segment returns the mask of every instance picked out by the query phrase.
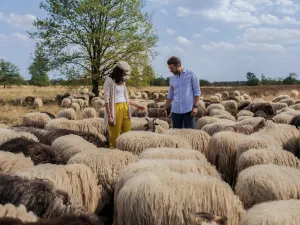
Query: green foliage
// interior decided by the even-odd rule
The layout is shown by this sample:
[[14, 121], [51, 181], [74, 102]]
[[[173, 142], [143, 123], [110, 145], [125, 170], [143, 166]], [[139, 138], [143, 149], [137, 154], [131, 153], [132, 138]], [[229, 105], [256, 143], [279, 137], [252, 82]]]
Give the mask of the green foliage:
[[3, 59], [1, 59], [0, 62], [0, 84], [4, 85], [4, 87], [7, 85], [20, 85], [24, 83], [24, 79], [20, 76], [20, 71], [18, 67], [12, 63]]
[[130, 76], [130, 79], [126, 82], [128, 86], [132, 86], [138, 88], [151, 85], [150, 84], [150, 81], [154, 79], [155, 77], [155, 73], [151, 66], [147, 65], [139, 69], [142, 71], [139, 71], [138, 67], [134, 67]]
[[68, 70], [78, 70], [77, 74], [83, 74], [88, 73], [93, 86], [93, 91], [98, 97], [98, 86], [103, 81], [103, 77], [110, 71], [117, 61], [124, 60], [132, 65], [142, 57], [149, 57], [158, 39], [151, 22], [151, 16], [143, 11], [145, 4], [145, 0], [66, 0], [62, 1], [54, 0], [45, 0], [40, 4], [40, 8], [46, 11], [48, 17], [44, 19], [39, 18], [33, 23], [38, 31], [30, 33], [31, 37], [35, 37], [41, 39], [50, 61], [50, 68], [68, 75]]
[[204, 80], [200, 79], [200, 86], [210, 86], [211, 84], [208, 80]]
[[49, 78], [47, 73], [51, 70], [50, 69], [48, 65], [49, 63], [49, 61], [47, 57], [44, 52], [43, 47], [39, 44], [37, 43], [36, 47], [35, 54], [34, 58], [32, 58], [33, 62], [31, 64], [28, 69], [32, 77], [31, 76], [30, 84], [40, 86], [49, 86], [50, 84]]
[[283, 80], [283, 84], [288, 85], [298, 84], [300, 82], [296, 79], [297, 75], [296, 73], [290, 73], [288, 77], [287, 77]]
[[246, 85], [251, 86], [255, 86], [259, 85], [260, 81], [256, 76], [254, 73], [248, 72], [246, 76], [247, 79], [246, 84]]

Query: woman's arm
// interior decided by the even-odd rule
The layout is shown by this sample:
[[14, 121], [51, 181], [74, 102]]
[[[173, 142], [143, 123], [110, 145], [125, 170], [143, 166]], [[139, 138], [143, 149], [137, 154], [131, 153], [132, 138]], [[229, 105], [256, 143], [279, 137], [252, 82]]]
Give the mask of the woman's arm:
[[145, 107], [141, 105], [138, 104], [130, 99], [129, 100], [129, 105], [133, 106], [139, 109], [140, 110], [145, 110]]
[[109, 101], [110, 99], [110, 84], [108, 79], [107, 78], [103, 86], [104, 94], [104, 96], [105, 106], [108, 118], [112, 116], [111, 114]]

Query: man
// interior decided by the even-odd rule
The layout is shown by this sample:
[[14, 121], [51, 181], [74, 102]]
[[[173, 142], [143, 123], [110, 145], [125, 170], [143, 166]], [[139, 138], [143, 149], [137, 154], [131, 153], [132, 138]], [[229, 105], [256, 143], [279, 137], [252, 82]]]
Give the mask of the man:
[[162, 110], [166, 110], [172, 103], [171, 109], [173, 128], [178, 129], [184, 128], [188, 128], [195, 129], [195, 117], [198, 113], [198, 106], [200, 94], [200, 86], [199, 81], [197, 77], [191, 70], [185, 69], [181, 66], [181, 62], [178, 57], [172, 56], [174, 57], [169, 58], [167, 62], [169, 68], [171, 72], [175, 75], [170, 78], [169, 88], [168, 93], [168, 97], [165, 105]]

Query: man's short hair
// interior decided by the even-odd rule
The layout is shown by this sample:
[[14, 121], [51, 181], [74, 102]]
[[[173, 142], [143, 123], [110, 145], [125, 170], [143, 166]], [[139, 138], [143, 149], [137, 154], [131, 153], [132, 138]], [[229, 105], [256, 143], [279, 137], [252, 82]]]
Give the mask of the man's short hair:
[[181, 66], [181, 61], [178, 57], [174, 56], [173, 56], [168, 59], [167, 64], [170, 65], [172, 64], [176, 66]]

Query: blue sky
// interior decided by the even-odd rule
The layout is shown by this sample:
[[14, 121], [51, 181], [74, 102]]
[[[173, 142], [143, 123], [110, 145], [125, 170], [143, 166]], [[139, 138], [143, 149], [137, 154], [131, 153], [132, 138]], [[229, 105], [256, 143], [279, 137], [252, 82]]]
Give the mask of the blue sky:
[[[154, 12], [153, 21], [160, 38], [156, 48], [159, 54], [152, 63], [158, 75], [166, 77], [171, 75], [168, 69], [166, 62], [170, 56], [175, 55], [181, 58], [184, 67], [193, 70], [199, 79], [206, 79], [210, 81], [245, 80], [246, 72], [254, 72], [259, 78], [262, 73], [269, 77], [285, 77], [291, 72], [295, 72], [300, 76], [299, 50], [300, 36], [300, 0], [147, 0], [146, 11]], [[30, 62], [30, 54], [34, 52], [34, 41], [28, 38], [26, 31], [31, 29], [31, 22], [36, 17], [44, 16], [44, 12], [39, 9], [40, 0], [0, 0], [0, 57], [11, 61], [19, 66], [24, 77], [29, 78], [30, 76], [27, 69]]]

